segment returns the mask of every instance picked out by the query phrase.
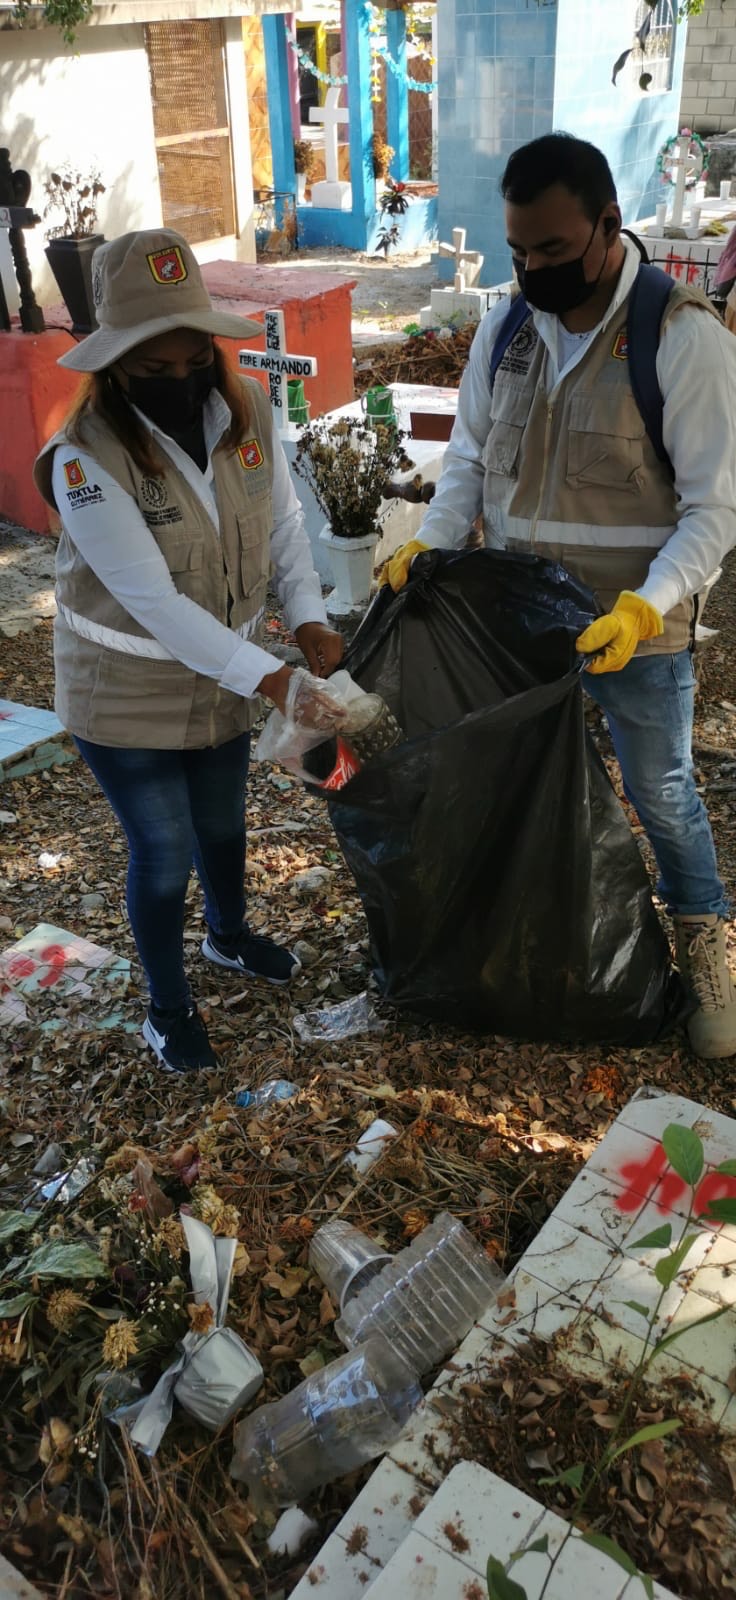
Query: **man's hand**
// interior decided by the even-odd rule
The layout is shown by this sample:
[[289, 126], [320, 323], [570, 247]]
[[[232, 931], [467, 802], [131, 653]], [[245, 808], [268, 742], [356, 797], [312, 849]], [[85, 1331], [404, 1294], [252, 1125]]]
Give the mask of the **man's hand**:
[[320, 622], [306, 622], [295, 629], [295, 639], [306, 660], [310, 670], [317, 677], [327, 678], [338, 666], [344, 653], [345, 643], [343, 635]]
[[663, 635], [664, 625], [660, 612], [637, 593], [622, 591], [611, 611], [591, 624], [576, 640], [576, 650], [580, 653], [594, 656], [585, 669], [592, 674], [621, 670], [628, 664], [641, 641]]
[[394, 592], [398, 593], [407, 581], [412, 561], [415, 555], [431, 547], [419, 539], [412, 539], [398, 549], [393, 556], [386, 561], [382, 567], [379, 579], [379, 587], [389, 584]]

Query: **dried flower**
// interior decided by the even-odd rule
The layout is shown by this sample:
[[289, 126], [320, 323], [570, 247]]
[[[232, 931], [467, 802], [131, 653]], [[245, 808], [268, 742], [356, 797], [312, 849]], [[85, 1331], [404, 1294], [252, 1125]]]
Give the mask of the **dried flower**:
[[52, 1417], [47, 1425], [43, 1427], [39, 1448], [39, 1459], [42, 1465], [48, 1466], [55, 1455], [65, 1455], [69, 1453], [74, 1437], [67, 1423], [57, 1417]]
[[138, 1339], [135, 1325], [126, 1318], [123, 1318], [108, 1329], [103, 1342], [102, 1353], [104, 1361], [118, 1369], [122, 1369], [126, 1367], [130, 1358], [138, 1353]]
[[169, 1216], [162, 1219], [155, 1231], [154, 1242], [166, 1248], [173, 1259], [179, 1260], [186, 1246], [184, 1230], [179, 1220], [173, 1216]]
[[46, 1318], [50, 1325], [58, 1332], [64, 1333], [69, 1332], [80, 1312], [87, 1304], [84, 1299], [73, 1290], [65, 1288], [52, 1291], [45, 1309]]
[[99, 173], [95, 168], [88, 174], [84, 174], [67, 164], [51, 174], [44, 185], [47, 202], [44, 218], [59, 218], [46, 230], [46, 236], [49, 240], [67, 237], [78, 238], [94, 234], [97, 226], [97, 198], [106, 192]]
[[216, 1157], [219, 1149], [218, 1138], [218, 1129], [215, 1127], [207, 1127], [203, 1132], [198, 1135], [198, 1143], [200, 1159], [210, 1161]]
[[204, 1334], [214, 1326], [214, 1317], [211, 1305], [207, 1300], [199, 1304], [188, 1304], [187, 1313], [190, 1319], [192, 1331], [197, 1334]]
[[138, 1160], [146, 1154], [142, 1147], [130, 1142], [126, 1142], [105, 1159], [105, 1170], [115, 1173], [131, 1173]]
[[18, 1365], [25, 1355], [27, 1348], [27, 1340], [22, 1334], [22, 1320], [17, 1323], [0, 1321], [0, 1366], [4, 1363]]
[[356, 539], [379, 533], [381, 519], [380, 508], [386, 486], [404, 454], [401, 442], [404, 436], [394, 425], [371, 427], [361, 421], [346, 418], [329, 425], [323, 418], [302, 431], [296, 448], [295, 470], [309, 485], [335, 536]]
[[404, 1234], [410, 1239], [415, 1237], [423, 1231], [428, 1225], [430, 1220], [427, 1214], [419, 1208], [409, 1208], [403, 1215]]
[[305, 1241], [311, 1238], [314, 1231], [314, 1223], [309, 1217], [291, 1215], [284, 1218], [279, 1228], [280, 1237], [288, 1241]]
[[233, 1205], [226, 1203], [211, 1184], [199, 1183], [192, 1192], [192, 1212], [209, 1227], [216, 1236], [237, 1237], [241, 1221], [238, 1209]]

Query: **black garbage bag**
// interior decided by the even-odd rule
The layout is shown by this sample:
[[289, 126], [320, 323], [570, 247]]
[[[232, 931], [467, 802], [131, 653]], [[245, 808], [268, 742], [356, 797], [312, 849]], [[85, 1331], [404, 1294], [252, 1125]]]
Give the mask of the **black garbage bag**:
[[660, 1034], [679, 1008], [679, 991], [639, 850], [585, 725], [576, 637], [599, 611], [593, 595], [561, 568], [537, 557], [482, 550], [470, 553], [427, 552], [414, 561], [410, 581], [398, 596], [381, 589], [344, 661], [358, 683], [385, 698], [408, 740], [369, 763], [329, 803], [332, 823], [366, 911], [377, 983], [386, 1000], [437, 1021], [522, 1038], [643, 1043]]

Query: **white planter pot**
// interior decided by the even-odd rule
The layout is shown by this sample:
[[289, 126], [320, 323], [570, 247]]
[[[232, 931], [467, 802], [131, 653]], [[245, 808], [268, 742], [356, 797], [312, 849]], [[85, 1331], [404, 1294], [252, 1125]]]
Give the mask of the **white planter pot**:
[[347, 615], [366, 603], [369, 597], [373, 573], [377, 536], [376, 532], [360, 538], [342, 538], [334, 535], [327, 523], [319, 534], [320, 541], [327, 549], [335, 587], [326, 600], [327, 611], [334, 616]]

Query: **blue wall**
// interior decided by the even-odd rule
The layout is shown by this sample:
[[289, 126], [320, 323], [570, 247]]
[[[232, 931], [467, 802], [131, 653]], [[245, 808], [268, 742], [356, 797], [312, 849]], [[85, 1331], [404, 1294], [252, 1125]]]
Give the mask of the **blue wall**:
[[[450, 240], [452, 227], [466, 227], [468, 247], [484, 252], [483, 284], [507, 281], [511, 271], [498, 185], [509, 154], [526, 141], [556, 127], [591, 140], [604, 150], [612, 166], [626, 220], [651, 213], [657, 194], [656, 154], [664, 140], [677, 131], [686, 28], [679, 26], [672, 90], [663, 94], [635, 95], [611, 84], [612, 65], [626, 44], [626, 9], [614, 0], [442, 0], [438, 8], [439, 100], [439, 238]], [[436, 260], [442, 277], [452, 277], [452, 262]]]
[[615, 88], [611, 82], [612, 65], [628, 42], [623, 32], [619, 6], [600, 0], [594, 7], [590, 0], [559, 0], [554, 106], [554, 126], [595, 142], [605, 153], [612, 168], [625, 221], [629, 222], [653, 212], [661, 187], [655, 159], [664, 141], [677, 132], [686, 39], [686, 24], [677, 26], [672, 89], [668, 92], [632, 93], [622, 73]]

